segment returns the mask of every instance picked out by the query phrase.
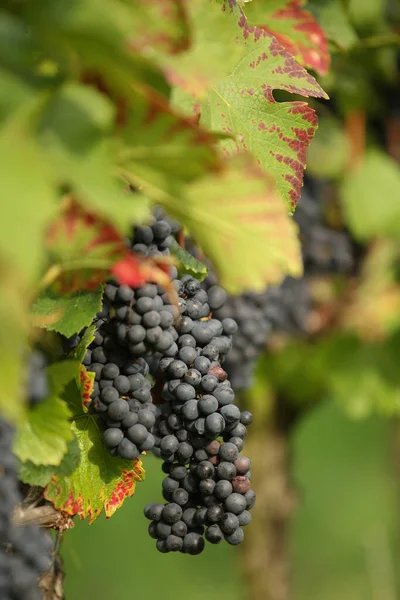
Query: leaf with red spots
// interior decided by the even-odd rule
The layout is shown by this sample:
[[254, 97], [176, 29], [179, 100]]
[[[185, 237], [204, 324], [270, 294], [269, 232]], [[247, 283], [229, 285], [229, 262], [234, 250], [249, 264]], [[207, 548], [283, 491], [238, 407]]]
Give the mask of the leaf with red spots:
[[[203, 125], [211, 129], [235, 137], [221, 142], [223, 152], [229, 156], [245, 149], [251, 152], [265, 171], [276, 178], [279, 192], [293, 210], [299, 199], [306, 159], [306, 150], [316, 130], [317, 120], [315, 112], [304, 102], [276, 102], [273, 95], [274, 89], [305, 96], [326, 97], [325, 93], [312, 76], [307, 73], [270, 33], [249, 25], [241, 9], [234, 0], [223, 2], [222, 11], [231, 35], [240, 51], [240, 56], [229, 69], [228, 76], [220, 80], [209, 90], [207, 99], [202, 101], [195, 97], [191, 105], [197, 103]], [[187, 95], [184, 99], [175, 94], [176, 104], [188, 109]]]
[[254, 160], [247, 153], [226, 160], [225, 170], [206, 176], [186, 187], [186, 195], [183, 203], [171, 199], [166, 203], [167, 209], [187, 226], [199, 245], [218, 271], [221, 284], [234, 294], [247, 289], [263, 290], [267, 284], [275, 284], [280, 282], [286, 274], [300, 276], [302, 272], [302, 263], [296, 225], [289, 216], [286, 207], [275, 190], [274, 182], [256, 165]]
[[156, 54], [158, 64], [160, 65], [171, 85], [178, 87], [195, 96], [204, 97], [210, 86], [227, 75], [241, 59], [241, 49], [234, 39], [237, 34], [234, 25], [227, 20], [218, 0], [207, 2], [203, 0], [185, 0], [185, 7], [190, 35], [187, 51], [174, 55], [168, 55], [164, 53]]
[[326, 75], [330, 65], [330, 58], [327, 41], [324, 31], [309, 11], [303, 8], [304, 0], [257, 0], [246, 5], [245, 10], [249, 22], [273, 34], [280, 44], [304, 66], [313, 69], [321, 75]]
[[65, 398], [73, 414], [71, 428], [76, 437], [80, 452], [80, 460], [73, 472], [65, 476], [54, 475], [45, 490], [44, 494], [45, 498], [53, 503], [55, 507], [72, 516], [77, 515], [82, 519], [88, 517], [90, 525], [104, 510], [107, 518], [111, 517], [118, 508], [123, 504], [124, 500], [134, 494], [136, 482], [144, 479], [144, 471], [140, 460], [128, 461], [110, 455], [103, 442], [102, 433], [99, 428], [97, 417], [89, 413], [82, 400], [82, 391], [86, 397], [88, 393], [86, 384], [90, 380], [82, 374], [80, 390], [75, 381], [67, 387]]

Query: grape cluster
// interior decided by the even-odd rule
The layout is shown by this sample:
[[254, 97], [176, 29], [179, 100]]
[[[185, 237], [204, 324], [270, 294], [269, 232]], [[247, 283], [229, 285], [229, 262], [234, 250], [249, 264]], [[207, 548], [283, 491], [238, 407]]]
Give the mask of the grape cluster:
[[[162, 484], [164, 498], [167, 503], [150, 503], [144, 508], [145, 516], [150, 520], [149, 535], [156, 540], [156, 548], [163, 553], [178, 551], [193, 555], [201, 553], [205, 545], [204, 539], [213, 544], [218, 544], [224, 539], [230, 544], [235, 545], [240, 544], [244, 539], [243, 527], [249, 524], [251, 520], [250, 510], [255, 503], [255, 495], [250, 486], [250, 460], [240, 454], [239, 448], [243, 445], [241, 438], [237, 438], [236, 442], [205, 441], [195, 436], [192, 441], [180, 442], [186, 446], [184, 456], [177, 448], [174, 462], [165, 461], [163, 467], [167, 475]], [[185, 458], [191, 448], [191, 458]]]
[[176, 352], [176, 334], [173, 324], [179, 316], [179, 308], [172, 303], [170, 295], [159, 285], [148, 283], [135, 290], [126, 285], [120, 285], [108, 284], [105, 289], [104, 296], [114, 316], [107, 321], [106, 334], [113, 339], [114, 345], [126, 349], [127, 353], [133, 357], [142, 357], [157, 352], [172, 357]]
[[323, 186], [314, 184], [313, 189], [309, 186], [304, 188], [299, 202], [295, 212], [294, 219], [299, 224], [304, 266], [306, 275], [317, 273], [349, 273], [355, 264], [354, 248], [350, 237], [346, 231], [329, 228], [324, 222], [324, 214], [326, 206], [326, 196]]
[[[219, 319], [214, 317], [227, 300], [227, 293], [217, 284], [209, 285], [206, 291], [190, 274], [178, 278], [176, 268], [171, 271], [172, 293], [153, 283], [148, 283], [136, 289], [111, 282], [106, 285], [102, 310], [95, 318], [96, 332], [83, 361], [88, 370], [96, 373], [90, 410], [98, 415], [104, 430], [104, 442], [112, 454], [127, 459], [134, 459], [145, 450], [151, 450], [164, 461], [164, 469], [168, 474], [162, 488], [167, 504], [157, 508], [150, 530], [160, 551], [179, 550], [195, 554], [204, 548], [204, 539], [217, 544], [217, 533], [231, 543], [239, 543], [243, 536], [242, 527], [251, 521], [248, 511], [254, 502], [254, 494], [250, 489], [250, 461], [240, 455], [251, 416], [233, 404], [234, 393], [222, 364], [232, 347], [232, 336], [237, 330], [237, 323], [229, 316]], [[152, 224], [135, 228], [132, 249], [146, 256], [168, 254], [172, 235], [180, 229], [161, 212], [156, 212]], [[157, 383], [153, 391], [155, 399], [153, 404], [149, 373]], [[146, 516], [155, 513], [146, 507]]]
[[[237, 324], [238, 330], [233, 339], [232, 348], [228, 355], [224, 364], [233, 388], [237, 391], [250, 387], [257, 358], [266, 346], [270, 333], [274, 331], [283, 331], [291, 334], [302, 335], [306, 332], [306, 321], [311, 304], [306, 281], [287, 277], [281, 286], [268, 288], [264, 293], [247, 292], [237, 296], [229, 296], [224, 304], [214, 312], [214, 316], [221, 320], [232, 318]], [[206, 289], [210, 289], [216, 285], [217, 277], [211, 269], [206, 279], [201, 285]]]
[[16, 460], [11, 451], [13, 432], [10, 426], [0, 419], [0, 599], [5, 600], [39, 600], [41, 596], [37, 583], [39, 576], [50, 567], [51, 559], [52, 541], [45, 531], [34, 526], [28, 526], [21, 528], [15, 527], [11, 521], [11, 514], [14, 508], [22, 499], [18, 486], [16, 467]]
[[175, 221], [165, 214], [161, 207], [155, 207], [153, 214], [153, 221], [147, 225], [134, 226], [132, 240], [128, 240], [128, 244], [135, 252], [147, 257], [151, 257], [163, 255], [169, 255], [169, 248], [172, 242], [173, 236], [179, 231], [180, 227]]
[[99, 415], [104, 432], [104, 441], [112, 455], [117, 455], [125, 459], [135, 459], [142, 451], [151, 450], [154, 445], [154, 439], [152, 432], [155, 421], [156, 406], [152, 403], [151, 384], [146, 377], [149, 370], [146, 361], [142, 358], [132, 358], [128, 350], [107, 334], [108, 322], [104, 322], [96, 332], [94, 340], [86, 352], [83, 362], [88, 370], [95, 373], [95, 377], [90, 410]]
[[167, 504], [148, 504], [144, 514], [152, 520], [148, 533], [157, 540], [157, 547], [161, 552], [178, 551], [196, 555], [204, 549], [204, 539], [216, 544], [224, 538], [231, 544], [241, 543], [243, 536], [242, 527], [251, 521], [248, 512], [254, 502], [254, 494], [250, 489], [250, 460], [240, 455], [247, 430], [246, 425], [251, 424], [251, 413], [243, 412], [234, 404], [234, 393], [221, 362], [229, 352], [237, 326], [233, 319], [227, 318], [221, 321], [210, 316], [212, 312], [221, 308], [226, 300], [226, 293], [218, 286], [212, 286], [208, 294], [192, 276], [184, 275], [176, 283], [181, 313], [180, 319], [176, 326], [178, 351], [175, 357], [163, 357], [159, 364], [159, 378], [164, 380], [162, 395], [163, 404], [159, 405], [155, 430], [156, 445], [153, 451], [164, 460], [163, 469], [168, 474], [163, 483], [163, 494]]

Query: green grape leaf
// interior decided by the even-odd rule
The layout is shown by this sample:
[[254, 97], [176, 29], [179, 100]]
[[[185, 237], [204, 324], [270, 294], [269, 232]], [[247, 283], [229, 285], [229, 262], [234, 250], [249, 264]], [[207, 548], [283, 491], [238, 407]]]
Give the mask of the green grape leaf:
[[42, 402], [28, 412], [26, 418], [17, 428], [14, 443], [14, 453], [23, 462], [30, 460], [36, 465], [59, 465], [67, 449], [67, 442], [72, 438], [71, 425], [69, 421], [71, 414], [65, 402], [60, 398], [52, 396]]
[[114, 106], [108, 98], [88, 86], [73, 84], [68, 84], [61, 88], [49, 103], [41, 121], [41, 141], [48, 154], [49, 162], [62, 179], [72, 185], [74, 190], [78, 192], [80, 200], [99, 215], [106, 218], [124, 233], [128, 232], [133, 221], [139, 221], [150, 216], [146, 198], [140, 194], [127, 194], [122, 183], [117, 180], [114, 161], [114, 153], [109, 135], [112, 130], [114, 115]]
[[79, 463], [80, 459], [80, 450], [75, 438], [67, 443], [67, 451], [59, 466], [47, 465], [36, 465], [31, 461], [29, 460], [24, 463], [20, 463], [19, 468], [19, 479], [25, 483], [34, 486], [46, 487], [53, 476], [65, 477], [69, 475], [75, 470]]
[[136, 186], [140, 186], [150, 199], [157, 202], [160, 192], [166, 192], [176, 196], [181, 193], [181, 185], [192, 181], [210, 169], [216, 169], [221, 165], [216, 146], [219, 137], [205, 130], [189, 119], [185, 118], [173, 111], [170, 105], [151, 92], [137, 90], [131, 104], [131, 110], [127, 118], [123, 134], [125, 146], [121, 151], [119, 161], [124, 173], [128, 169], [128, 176]]
[[84, 357], [87, 349], [95, 337], [95, 333], [97, 329], [95, 323], [86, 328], [78, 346], [71, 352], [71, 357], [82, 363]]
[[[306, 159], [306, 150], [317, 128], [317, 115], [305, 102], [276, 102], [273, 95], [274, 90], [282, 90], [289, 93], [326, 99], [326, 94], [319, 85], [271, 35], [260, 29], [249, 26], [241, 9], [234, 1], [222, 3], [225, 28], [235, 42], [237, 49], [234, 63], [226, 60], [227, 76], [210, 85], [207, 97], [203, 100], [200, 94], [193, 94], [192, 113], [201, 113], [201, 123], [214, 131], [229, 135], [233, 138], [221, 142], [222, 151], [227, 157], [247, 149], [253, 154], [262, 168], [276, 179], [279, 192], [293, 210], [300, 196]], [[174, 104], [188, 111], [188, 98], [180, 91], [174, 95]], [[205, 40], [202, 51], [210, 53]], [[199, 21], [197, 27], [205, 28], [204, 22]], [[204, 30], [204, 38], [211, 34]], [[181, 60], [180, 54], [175, 60]]]
[[304, 0], [256, 0], [245, 5], [244, 10], [250, 23], [262, 28], [274, 35], [281, 45], [304, 66], [313, 69], [321, 75], [325, 75], [329, 70], [330, 60], [325, 32], [309, 11], [303, 7]]
[[176, 257], [179, 262], [178, 268], [179, 274], [188, 273], [192, 275], [197, 279], [201, 281], [206, 277], [208, 272], [208, 268], [191, 254], [183, 248], [173, 239], [170, 249], [172, 255]]
[[[56, 196], [53, 177], [48, 165], [46, 159], [30, 130], [37, 114], [42, 109], [43, 99], [35, 97], [32, 101], [24, 103], [20, 108], [2, 127], [0, 134], [0, 151], [2, 158], [0, 162], [0, 173], [2, 184], [2, 215], [0, 225], [0, 253], [4, 260], [15, 266], [28, 283], [33, 282], [38, 275], [44, 261], [44, 247], [43, 240], [48, 222], [57, 209]], [[29, 181], [29, 201], [23, 201], [27, 196], [26, 181]]]
[[[400, 337], [398, 333], [388, 340], [367, 343], [346, 332], [339, 332], [315, 344], [311, 344], [297, 341], [286, 346], [283, 351], [263, 358], [259, 374], [271, 386], [289, 400], [300, 405], [312, 405], [324, 398], [334, 398], [346, 413], [355, 418], [363, 418], [371, 414], [378, 414], [384, 416], [400, 415], [400, 375], [397, 359], [400, 347]], [[298, 386], [300, 378], [305, 385]]]
[[[126, 498], [134, 494], [136, 482], [144, 479], [144, 471], [140, 460], [129, 461], [111, 456], [103, 442], [102, 433], [99, 428], [96, 416], [90, 414], [82, 402], [81, 390], [75, 382], [71, 382], [65, 393], [65, 398], [72, 413], [72, 430], [76, 437], [80, 451], [80, 460], [73, 472], [65, 476], [55, 474], [46, 488], [44, 494], [45, 498], [53, 503], [55, 507], [72, 516], [77, 514], [82, 519], [88, 517], [91, 525], [104, 509], [107, 518], [111, 517], [114, 513], [123, 503]], [[83, 380], [82, 386], [86, 385]]]
[[236, 43], [237, 25], [227, 18], [225, 12], [229, 10], [229, 5], [237, 7], [235, 2], [219, 2], [219, 0], [208, 2], [201, 0], [194, 0], [186, 3], [185, 9], [190, 33], [190, 41], [185, 52], [173, 55], [157, 52], [156, 57], [172, 87], [178, 87], [196, 97], [204, 97], [211, 86], [229, 74], [242, 58], [242, 52], [240, 45]]
[[275, 284], [280, 282], [286, 273], [299, 277], [302, 272], [302, 263], [296, 225], [289, 216], [285, 206], [268, 177], [254, 164], [248, 155], [243, 154], [226, 161], [226, 169], [216, 174], [209, 175], [187, 186], [185, 199], [183, 203], [170, 198], [166, 201], [167, 210], [185, 224], [218, 272], [220, 283], [232, 294], [241, 292], [246, 289], [263, 290], [267, 284]]
[[351, 150], [348, 138], [345, 133], [342, 121], [332, 116], [320, 116], [318, 129], [314, 138], [308, 149], [307, 156], [307, 171], [312, 177], [319, 178], [333, 179], [342, 176], [349, 162]]
[[131, 30], [135, 34], [131, 36], [130, 49], [145, 56], [149, 52], [153, 53], [156, 49], [164, 54], [175, 54], [180, 52], [189, 45], [189, 30], [185, 3], [181, 0], [159, 0], [156, 2], [150, 2], [147, 0], [138, 0], [135, 4], [131, 17], [134, 19]]
[[101, 310], [102, 294], [102, 286], [97, 291], [93, 292], [89, 291], [79, 291], [73, 294], [65, 295], [58, 295], [50, 289], [46, 289], [36, 300], [33, 306], [33, 313], [35, 317], [35, 325], [60, 333], [66, 337], [70, 337], [75, 333], [79, 332], [91, 323], [97, 312]]
[[50, 365], [47, 370], [48, 378], [51, 391], [49, 397], [29, 410], [17, 428], [14, 443], [14, 451], [16, 455], [23, 463], [29, 460], [35, 465], [59, 465], [67, 449], [67, 443], [72, 437], [70, 422], [71, 414], [65, 402], [59, 397], [68, 383], [79, 376], [79, 362], [71, 360], [65, 360]]
[[29, 324], [28, 320], [29, 308], [27, 304], [27, 296], [25, 288], [16, 277], [15, 269], [5, 261], [0, 251], [0, 277], [2, 284], [2, 288], [0, 296], [0, 360], [2, 366], [0, 370], [0, 415], [13, 423], [22, 422], [25, 412], [25, 390], [21, 380], [21, 374], [25, 372], [24, 355], [21, 350], [27, 346], [28, 340]]
[[387, 342], [361, 343], [358, 339], [349, 337], [337, 340], [331, 344], [330, 356], [332, 357], [332, 363], [329, 367], [329, 387], [332, 394], [345, 411], [354, 418], [363, 418], [373, 413], [385, 416], [394, 416], [400, 414], [400, 379], [397, 359], [399, 348], [399, 338]]
[[79, 364], [77, 360], [63, 360], [52, 364], [46, 370], [49, 383], [52, 395], [57, 396], [61, 394], [68, 383], [73, 379], [79, 377]]
[[[346, 221], [356, 238], [363, 240], [377, 236], [399, 238], [400, 232], [400, 170], [396, 162], [387, 155], [377, 150], [368, 150], [361, 164], [352, 171], [348, 173], [342, 184], [341, 195]], [[384, 202], [379, 200], [384, 198]]]

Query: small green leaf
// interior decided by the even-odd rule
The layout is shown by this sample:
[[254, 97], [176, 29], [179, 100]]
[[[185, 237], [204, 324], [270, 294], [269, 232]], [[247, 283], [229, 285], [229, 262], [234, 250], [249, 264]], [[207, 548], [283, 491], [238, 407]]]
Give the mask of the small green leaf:
[[359, 167], [349, 173], [343, 182], [341, 194], [346, 220], [353, 233], [358, 239], [363, 240], [377, 236], [393, 237], [398, 239], [400, 235], [400, 170], [396, 162], [387, 155], [377, 150], [370, 150], [366, 154], [362, 163]]
[[78, 346], [71, 352], [71, 356], [82, 364], [82, 362], [88, 347], [94, 339], [96, 330], [97, 330], [96, 325], [93, 324], [86, 328], [84, 333]]
[[44, 493], [46, 499], [52, 502], [56, 508], [60, 509], [72, 516], [78, 514], [82, 520], [88, 516], [90, 524], [99, 516], [103, 509], [108, 519], [121, 506], [126, 498], [134, 495], [136, 481], [141, 481], [144, 477], [144, 473], [140, 459], [129, 461], [116, 457], [112, 457], [103, 442], [102, 432], [99, 428], [96, 416], [91, 414], [83, 407], [80, 390], [75, 382], [71, 382], [66, 391], [65, 396], [73, 415], [72, 429], [77, 439], [80, 451], [80, 460], [74, 471], [66, 476], [54, 475]]
[[364, 257], [362, 265], [357, 278], [357, 284], [342, 310], [342, 326], [357, 332], [361, 340], [382, 340], [393, 334], [400, 326], [400, 287], [398, 281], [398, 267], [400, 255], [400, 248], [397, 239], [387, 239], [381, 238], [372, 244]]
[[[33, 312], [36, 317], [35, 323], [40, 327], [50, 330], [56, 331], [67, 337], [71, 337], [74, 333], [78, 333], [85, 327], [90, 325], [97, 312], [101, 310], [102, 294], [101, 286], [97, 291], [93, 292], [87, 291], [80, 291], [73, 294], [61, 296], [49, 289], [47, 289], [38, 297], [33, 306]], [[43, 317], [43, 322], [40, 321], [40, 317]]]
[[19, 473], [19, 479], [24, 482], [32, 486], [46, 487], [54, 474], [60, 477], [65, 477], [71, 474], [76, 468], [80, 460], [80, 450], [76, 438], [75, 438], [67, 443], [67, 451], [62, 460], [59, 466], [47, 465], [49, 466], [40, 465], [36, 465], [30, 460], [20, 464]]
[[179, 261], [178, 270], [181, 274], [185, 273], [189, 273], [201, 282], [205, 278], [208, 272], [208, 268], [206, 266], [178, 244], [174, 238], [170, 247], [171, 254], [176, 257]]
[[71, 414], [66, 404], [60, 397], [49, 397], [28, 412], [26, 420], [17, 427], [14, 443], [14, 453], [23, 462], [29, 460], [36, 465], [59, 465], [67, 450], [67, 443], [73, 436], [69, 419]]

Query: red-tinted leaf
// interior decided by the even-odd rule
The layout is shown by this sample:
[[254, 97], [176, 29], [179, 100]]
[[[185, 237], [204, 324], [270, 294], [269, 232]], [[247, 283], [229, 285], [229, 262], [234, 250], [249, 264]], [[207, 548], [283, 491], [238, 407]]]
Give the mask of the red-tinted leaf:
[[254, 45], [248, 42], [247, 51], [242, 61], [233, 71], [230, 77], [220, 82], [210, 93], [207, 106], [204, 110], [204, 121], [213, 129], [236, 135], [236, 139], [221, 142], [226, 154], [231, 155], [243, 150], [249, 150], [256, 158], [265, 171], [275, 176], [282, 197], [294, 208], [300, 196], [306, 159], [306, 150], [316, 130], [318, 121], [315, 112], [304, 102], [276, 102], [273, 96], [273, 90], [279, 89], [307, 96], [325, 97], [324, 93], [315, 81], [278, 43], [271, 35], [256, 28], [249, 28], [243, 19], [243, 32], [246, 38], [254, 40]]
[[[243, 12], [234, 0], [228, 0], [222, 4], [222, 13], [241, 55], [232, 67], [227, 62], [228, 76], [220, 80], [211, 87], [206, 100], [192, 99], [192, 108], [196, 101], [201, 111], [201, 122], [212, 130], [227, 134], [232, 138], [221, 142], [226, 156], [248, 149], [256, 158], [264, 170], [275, 177], [281, 195], [291, 207], [295, 208], [300, 195], [306, 161], [306, 150], [316, 130], [317, 120], [315, 112], [304, 102], [276, 102], [273, 95], [274, 90], [281, 90], [300, 95], [327, 98], [326, 94], [315, 80], [279, 43], [272, 35], [265, 31], [249, 25]], [[188, 97], [175, 93], [175, 103], [191, 114]]]
[[246, 14], [250, 22], [273, 34], [282, 46], [303, 65], [313, 69], [323, 76], [329, 71], [330, 61], [327, 39], [325, 33], [311, 13], [304, 8], [305, 0], [278, 0], [274, 2], [267, 0], [258, 0], [246, 6]]
[[84, 365], [80, 365], [80, 382], [82, 399], [82, 403], [84, 407], [88, 407], [90, 403], [91, 399], [91, 395], [93, 388], [95, 377], [95, 373], [87, 371]]
[[135, 288], [150, 280], [162, 284], [168, 284], [169, 279], [166, 274], [168, 259], [163, 259], [160, 265], [156, 259], [145, 259], [135, 254], [129, 249], [120, 233], [109, 223], [95, 214], [84, 209], [75, 201], [68, 200], [60, 216], [50, 229], [47, 238], [48, 246], [54, 262], [60, 266], [57, 278], [53, 285], [57, 292], [64, 294], [82, 290], [94, 291], [111, 274], [121, 283], [125, 283]]
[[141, 259], [133, 253], [129, 252], [120, 260], [113, 265], [110, 271], [113, 276], [120, 284], [124, 284], [134, 288], [141, 286], [147, 281], [151, 281], [167, 287], [170, 283], [170, 278], [169, 274], [171, 263], [169, 259], [165, 259], [161, 262]]
[[226, 161], [224, 170], [207, 176], [187, 187], [185, 203], [172, 202], [166, 205], [168, 210], [187, 225], [202, 249], [210, 259], [218, 272], [221, 283], [231, 293], [236, 294], [246, 290], [264, 290], [267, 284], [279, 284], [287, 273], [299, 277], [302, 272], [301, 252], [295, 224], [288, 214], [287, 208], [276, 191], [273, 180], [257, 167], [253, 158], [245, 152]]
[[128, 461], [116, 457], [112, 457], [104, 445], [102, 437], [102, 431], [98, 428], [97, 418], [89, 413], [86, 406], [88, 396], [91, 392], [93, 379], [82, 366], [80, 381], [80, 388], [75, 384], [67, 388], [66, 399], [73, 414], [72, 430], [76, 437], [80, 452], [80, 461], [72, 473], [62, 477], [54, 474], [44, 493], [45, 498], [53, 503], [55, 507], [72, 516], [77, 515], [82, 519], [88, 517], [90, 525], [104, 510], [107, 518], [111, 517], [118, 508], [122, 506], [124, 500], [134, 494], [136, 482], [144, 479], [144, 471], [140, 460]]

